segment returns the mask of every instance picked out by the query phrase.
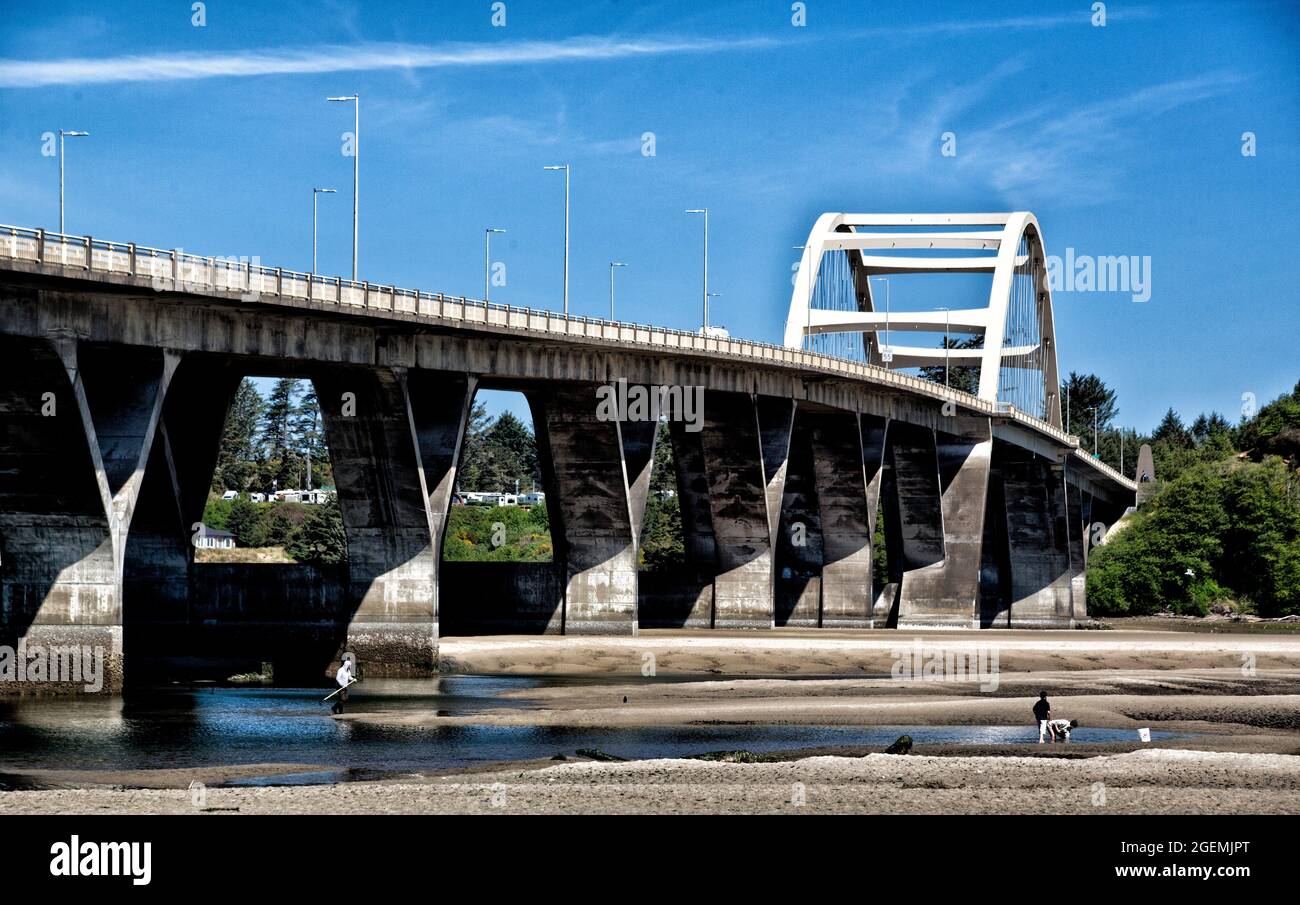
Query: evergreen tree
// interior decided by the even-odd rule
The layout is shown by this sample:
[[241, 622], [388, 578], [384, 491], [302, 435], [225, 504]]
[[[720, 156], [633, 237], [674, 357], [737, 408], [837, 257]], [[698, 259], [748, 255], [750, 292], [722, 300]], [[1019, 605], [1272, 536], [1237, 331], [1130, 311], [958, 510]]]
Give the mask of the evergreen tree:
[[310, 507], [310, 511], [303, 523], [290, 535], [285, 552], [296, 561], [331, 564], [347, 561], [347, 541], [340, 508], [336, 498], [331, 497], [327, 504]]
[[[1079, 437], [1083, 449], [1091, 452], [1094, 446], [1094, 424], [1098, 433], [1103, 435], [1119, 412], [1116, 395], [1097, 375], [1075, 373], [1071, 371], [1062, 389], [1062, 415], [1066, 420], [1066, 431]], [[1100, 447], [1100, 435], [1096, 444]]]
[[256, 463], [258, 459], [257, 438], [258, 429], [265, 405], [252, 380], [244, 378], [237, 389], [225, 422], [212, 487], [215, 491], [234, 490], [242, 492], [247, 490], [256, 473]]
[[[956, 364], [958, 360], [950, 361], [947, 371], [947, 386], [951, 389], [972, 394], [978, 394], [979, 368]], [[945, 338], [941, 348], [952, 349], [978, 349], [983, 347], [983, 337], [974, 336], [963, 339], [958, 339], [950, 336]], [[918, 372], [920, 377], [941, 384], [945, 383], [945, 367], [943, 364], [921, 367]]]
[[245, 496], [241, 495], [231, 506], [226, 520], [227, 530], [235, 535], [238, 545], [245, 547], [262, 547], [262, 537], [259, 532], [259, 524], [261, 520], [261, 514], [257, 507]]

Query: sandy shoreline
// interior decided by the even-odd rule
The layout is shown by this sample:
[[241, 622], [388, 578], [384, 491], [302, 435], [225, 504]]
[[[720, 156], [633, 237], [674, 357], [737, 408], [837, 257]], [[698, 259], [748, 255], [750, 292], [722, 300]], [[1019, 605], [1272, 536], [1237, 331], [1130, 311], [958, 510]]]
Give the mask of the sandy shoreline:
[[[0, 814], [51, 813], [1145, 813], [1300, 813], [1300, 638], [1269, 635], [1202, 635], [1150, 632], [1017, 632], [988, 640], [965, 633], [858, 633], [711, 636], [667, 632], [626, 639], [448, 639], [447, 656], [468, 672], [603, 675], [604, 680], [503, 692], [501, 707], [449, 717], [430, 711], [382, 710], [360, 685], [345, 721], [360, 727], [446, 727], [495, 726], [637, 728], [672, 726], [1027, 726], [1038, 690], [1049, 691], [1056, 715], [1079, 719], [1084, 726], [1132, 731], [1132, 740], [1050, 746], [1015, 744], [919, 744], [905, 757], [846, 747], [766, 754], [756, 763], [720, 763], [694, 759], [599, 762], [577, 758], [490, 764], [418, 774], [351, 774], [353, 781], [311, 786], [232, 787], [222, 783], [314, 772], [338, 774], [340, 768], [308, 764], [253, 764], [214, 768], [119, 771], [0, 771]], [[895, 650], [913, 645], [918, 636], [926, 647], [996, 643], [1000, 655], [994, 681], [912, 681], [888, 677]], [[1142, 745], [1135, 730], [1143, 725], [1184, 735]], [[663, 675], [689, 681], [655, 681], [640, 673], [649, 652]], [[195, 780], [208, 786], [201, 805], [187, 788]]]
[[186, 790], [70, 790], [4, 793], [3, 808], [8, 814], [121, 812], [155, 814], [331, 814], [360, 812], [390, 814], [722, 813], [1117, 814], [1300, 814], [1300, 756], [1151, 750], [1081, 759], [1010, 757], [944, 757], [872, 755], [863, 758], [815, 757], [779, 763], [745, 764], [711, 763], [694, 760], [652, 760], [624, 763], [581, 763], [448, 776], [401, 782], [348, 783], [331, 786], [209, 789], [200, 807]]

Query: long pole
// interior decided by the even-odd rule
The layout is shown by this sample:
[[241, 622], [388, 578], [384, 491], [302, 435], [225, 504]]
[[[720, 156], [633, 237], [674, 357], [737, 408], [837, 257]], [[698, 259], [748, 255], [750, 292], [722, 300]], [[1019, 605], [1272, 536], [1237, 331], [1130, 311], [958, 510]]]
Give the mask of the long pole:
[[615, 280], [614, 273], [616, 268], [626, 267], [627, 265], [622, 262], [610, 262], [610, 320], [615, 321]]
[[704, 228], [703, 259], [704, 319], [704, 326], [707, 330], [709, 324], [709, 294], [708, 287], [709, 265], [709, 219], [708, 209], [704, 209]]
[[359, 200], [359, 93], [349, 96], [328, 97], [326, 101], [335, 102], [353, 102], [355, 106], [354, 113], [354, 127], [352, 148], [354, 161], [353, 237], [352, 281], [356, 282], [358, 275], [358, 222]]
[[353, 230], [353, 245], [352, 278], [354, 283], [358, 278], [359, 211], [359, 94], [354, 97], [354, 142], [353, 146], [354, 168]]
[[945, 335], [944, 339], [945, 361], [945, 378], [944, 383], [946, 388], [949, 387], [950, 357], [950, 309], [944, 307], [945, 317]]
[[336, 193], [336, 189], [328, 188], [313, 187], [313, 220], [312, 227], [313, 237], [312, 268], [311, 273], [314, 275], [317, 271], [317, 238], [318, 232], [317, 228], [318, 218], [318, 195], [324, 193]]
[[75, 130], [67, 130], [59, 129], [59, 234], [65, 234], [64, 206], [65, 184], [64, 179], [65, 175], [64, 160], [65, 136], [72, 137], [84, 137], [89, 136], [90, 132]]
[[709, 211], [706, 207], [702, 209], [692, 209], [685, 212], [691, 214], [702, 214], [704, 219], [703, 260], [703, 280], [702, 303], [703, 316], [702, 323], [702, 333], [706, 332], [709, 326], [709, 306], [708, 273], [709, 223]]
[[569, 316], [569, 267], [570, 245], [570, 189], [571, 171], [568, 165], [565, 165], [565, 209], [564, 232], [564, 279], [563, 290], [564, 312], [565, 316]]
[[542, 169], [549, 171], [565, 171], [565, 199], [564, 232], [563, 285], [563, 302], [564, 314], [567, 318], [569, 314], [569, 266], [570, 244], [570, 207], [571, 169], [569, 164], [561, 165], [546, 166]]

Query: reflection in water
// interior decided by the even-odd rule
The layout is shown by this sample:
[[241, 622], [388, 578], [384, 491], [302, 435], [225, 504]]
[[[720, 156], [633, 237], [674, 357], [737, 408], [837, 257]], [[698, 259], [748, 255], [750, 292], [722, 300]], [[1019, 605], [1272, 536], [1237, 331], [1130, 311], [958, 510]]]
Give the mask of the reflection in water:
[[[978, 726], [890, 727], [744, 726], [656, 727], [628, 729], [494, 726], [388, 727], [332, 720], [320, 689], [211, 688], [168, 691], [120, 699], [41, 699], [0, 703], [0, 769], [137, 769], [267, 763], [302, 763], [338, 768], [274, 778], [277, 784], [333, 782], [379, 772], [411, 772], [497, 761], [548, 757], [592, 747], [625, 758], [677, 756], [740, 748], [758, 752], [836, 746], [886, 746], [903, 733], [920, 743], [1036, 743], [1037, 731], [1031, 727]], [[587, 680], [454, 676], [420, 680], [369, 680], [353, 700], [354, 709], [392, 711], [411, 710], [461, 716], [488, 709], [526, 705], [526, 700], [500, 697], [502, 692], [559, 684], [597, 684]], [[1133, 731], [1083, 728], [1075, 733], [1076, 742], [1132, 741]]]

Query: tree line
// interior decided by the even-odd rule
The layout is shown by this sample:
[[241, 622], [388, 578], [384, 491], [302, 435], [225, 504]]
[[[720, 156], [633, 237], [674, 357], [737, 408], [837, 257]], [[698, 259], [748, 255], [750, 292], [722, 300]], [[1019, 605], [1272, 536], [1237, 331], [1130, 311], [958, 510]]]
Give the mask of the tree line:
[[1098, 615], [1141, 615], [1163, 612], [1204, 616], [1214, 606], [1271, 617], [1300, 613], [1300, 385], [1234, 426], [1214, 413], [1200, 416], [1188, 428], [1171, 409], [1151, 436], [1159, 490], [1155, 497], [1134, 514], [1129, 525], [1089, 555], [1087, 591], [1090, 611]]
[[236, 391], [224, 427], [212, 484], [212, 490], [270, 494], [278, 490], [332, 487], [333, 475], [320, 418], [320, 407], [311, 381], [294, 378], [279, 378], [274, 381], [267, 396], [263, 397], [253, 380], [244, 377]]

